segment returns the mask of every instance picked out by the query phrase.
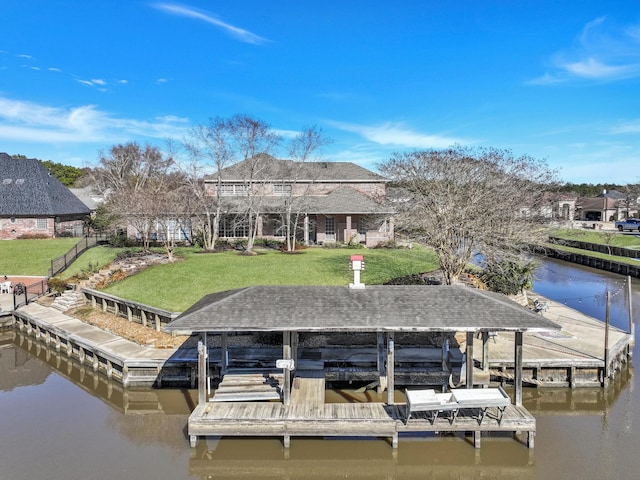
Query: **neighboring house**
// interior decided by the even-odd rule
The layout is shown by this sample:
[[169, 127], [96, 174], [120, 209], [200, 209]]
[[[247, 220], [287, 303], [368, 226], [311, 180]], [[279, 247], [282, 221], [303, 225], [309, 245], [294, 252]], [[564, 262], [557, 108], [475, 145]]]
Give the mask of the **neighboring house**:
[[97, 208], [104, 200], [104, 196], [99, 194], [95, 193], [92, 186], [89, 186], [81, 188], [69, 188], [70, 192], [74, 194], [80, 201], [90, 209], [91, 214], [94, 214]]
[[0, 153], [0, 239], [12, 239], [31, 234], [44, 235], [48, 237], [67, 236], [82, 236], [84, 229], [84, 221], [90, 213], [90, 209], [75, 196], [36, 159], [15, 159], [5, 153]]
[[298, 240], [307, 244], [342, 243], [364, 243], [369, 247], [394, 238], [392, 210], [383, 204], [387, 180], [382, 176], [349, 162], [298, 162], [276, 159], [267, 155], [261, 155], [259, 165], [253, 160], [243, 161], [222, 170], [219, 179], [215, 176], [210, 176], [205, 179], [209, 195], [216, 195], [217, 188], [223, 209], [227, 213], [220, 223], [220, 237], [225, 238], [240, 238], [248, 236], [248, 225], [240, 220], [244, 212], [251, 207], [259, 216], [257, 236], [261, 238], [281, 238], [285, 236], [284, 213], [289, 210], [298, 221], [296, 227]]
[[624, 193], [614, 190], [605, 191], [596, 197], [591, 197], [581, 198], [577, 205], [579, 219], [589, 221], [612, 221], [618, 219], [623, 219], [632, 216], [633, 212], [638, 210], [638, 204], [637, 199], [630, 200]]
[[574, 220], [576, 215], [576, 211], [577, 199], [575, 196], [567, 195], [562, 195], [555, 200], [552, 205], [552, 219], [557, 220]]

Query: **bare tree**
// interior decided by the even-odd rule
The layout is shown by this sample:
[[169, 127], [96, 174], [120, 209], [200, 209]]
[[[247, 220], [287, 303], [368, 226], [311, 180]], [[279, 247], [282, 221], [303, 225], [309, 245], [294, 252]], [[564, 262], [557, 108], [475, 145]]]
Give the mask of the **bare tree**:
[[239, 113], [228, 120], [228, 127], [231, 140], [232, 157], [241, 163], [241, 173], [244, 185], [243, 211], [248, 227], [247, 253], [251, 253], [259, 228], [264, 198], [264, 186], [270, 175], [264, 175], [265, 171], [273, 166], [270, 154], [275, 150], [281, 141], [281, 139], [266, 122]]
[[545, 163], [528, 156], [515, 157], [509, 150], [475, 149], [455, 146], [446, 150], [429, 150], [395, 155], [389, 160], [379, 166], [381, 172], [406, 190], [406, 198], [395, 204], [398, 209], [397, 230], [434, 249], [448, 284], [455, 283], [472, 259], [480, 253], [488, 263], [516, 257], [528, 245], [546, 232], [540, 227], [545, 219], [542, 213], [549, 205], [548, 186], [553, 182], [555, 173], [547, 168]]
[[156, 226], [157, 206], [162, 203], [163, 197], [171, 184], [177, 183], [172, 178], [172, 170], [174, 166], [173, 158], [163, 156], [157, 147], [147, 145], [142, 149], [135, 141], [127, 144], [113, 146], [108, 153], [101, 155], [98, 167], [94, 169], [95, 180], [98, 191], [106, 196], [107, 200], [105, 204], [110, 213], [124, 220], [137, 231], [141, 238], [144, 252], [149, 252], [150, 237]]
[[[191, 162], [183, 168], [189, 186], [194, 197], [194, 207], [193, 214], [199, 221], [203, 238], [205, 250], [213, 250], [218, 237], [222, 210], [221, 193], [221, 173], [223, 169], [230, 165], [233, 160], [231, 150], [232, 146], [229, 134], [229, 125], [227, 120], [218, 117], [210, 120], [208, 124], [196, 126], [190, 133], [184, 144], [191, 157]], [[209, 176], [216, 185], [212, 192], [205, 182], [205, 176]]]
[[[316, 126], [306, 127], [290, 142], [288, 151], [291, 162], [282, 163], [283, 167], [279, 173], [283, 187], [283, 201], [281, 217], [286, 239], [286, 248], [288, 252], [295, 251], [297, 234], [300, 223], [300, 218], [307, 205], [306, 200], [312, 187], [314, 179], [308, 178], [310, 170], [306, 164], [315, 157], [320, 150], [331, 142], [322, 129]], [[301, 179], [306, 181], [303, 183], [299, 183]]]

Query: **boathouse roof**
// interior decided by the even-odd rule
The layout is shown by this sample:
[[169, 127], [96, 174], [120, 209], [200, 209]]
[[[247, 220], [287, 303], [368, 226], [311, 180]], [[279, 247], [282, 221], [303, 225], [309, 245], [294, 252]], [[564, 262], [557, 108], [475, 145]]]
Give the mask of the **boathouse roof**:
[[453, 331], [467, 332], [482, 331], [538, 331], [559, 330], [560, 326], [517, 304], [503, 295], [463, 286], [387, 286], [377, 285], [359, 289], [331, 286], [255, 286], [210, 294], [204, 297], [166, 326], [165, 331], [182, 333], [203, 332], [282, 331], [315, 332], [327, 331], [358, 332], [408, 332]]

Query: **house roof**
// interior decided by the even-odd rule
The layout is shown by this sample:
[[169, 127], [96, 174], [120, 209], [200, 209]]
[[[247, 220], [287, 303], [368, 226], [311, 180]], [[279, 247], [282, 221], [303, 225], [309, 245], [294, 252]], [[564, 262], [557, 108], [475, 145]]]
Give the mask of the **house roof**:
[[[253, 180], [258, 181], [285, 181], [308, 182], [341, 182], [358, 183], [387, 182], [385, 178], [371, 171], [350, 162], [297, 162], [290, 160], [279, 159], [263, 154], [260, 158], [260, 167], [254, 173]], [[244, 182], [247, 177], [247, 172], [250, 167], [252, 160], [245, 160], [226, 168], [221, 171], [221, 178], [226, 182]], [[210, 175], [207, 180], [214, 179]]]
[[618, 201], [616, 199], [608, 197], [595, 197], [590, 198], [583, 198], [579, 205], [583, 210], [597, 210], [614, 209]]
[[69, 188], [70, 192], [76, 196], [81, 202], [87, 206], [90, 210], [95, 211], [99, 203], [101, 203], [101, 196], [93, 193], [93, 186], [87, 186], [82, 188]]
[[376, 285], [358, 289], [330, 286], [255, 286], [207, 295], [167, 325], [165, 330], [185, 333], [206, 331], [214, 332], [277, 331], [319, 332], [324, 331], [367, 332], [393, 331], [400, 332], [455, 331], [542, 331], [561, 329], [558, 325], [513, 302], [503, 295], [462, 286], [410, 286]]
[[0, 153], [0, 216], [44, 216], [48, 217], [57, 216], [88, 215], [90, 210], [36, 159], [15, 159], [4, 153]]
[[[326, 195], [305, 195], [289, 197], [283, 196], [260, 196], [261, 208], [262, 213], [281, 212], [285, 201], [292, 201], [294, 211], [304, 212], [308, 214], [344, 214], [348, 215], [367, 214], [379, 214], [390, 213], [394, 211], [389, 206], [379, 202], [367, 195], [347, 186], [341, 186]], [[223, 204], [228, 211], [238, 212], [246, 208], [246, 197], [240, 196], [221, 197]]]

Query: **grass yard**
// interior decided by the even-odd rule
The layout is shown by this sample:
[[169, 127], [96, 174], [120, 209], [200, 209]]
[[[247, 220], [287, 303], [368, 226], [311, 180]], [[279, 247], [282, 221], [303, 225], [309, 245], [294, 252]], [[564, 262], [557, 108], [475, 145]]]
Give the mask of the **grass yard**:
[[16, 240], [10, 240], [0, 241], [0, 275], [27, 275], [46, 276], [50, 267], [53, 258], [63, 255], [76, 244], [79, 239], [75, 238], [60, 238], [58, 239]]
[[86, 271], [96, 270], [112, 262], [116, 257], [119, 252], [126, 250], [125, 248], [116, 248], [100, 245], [95, 247], [91, 248], [86, 251], [77, 259], [63, 272], [59, 276], [66, 279]]
[[187, 248], [177, 249], [177, 254], [183, 258], [172, 264], [152, 266], [138, 274], [110, 286], [105, 290], [110, 294], [173, 311], [184, 311], [201, 298], [210, 293], [255, 285], [346, 285], [354, 280], [349, 265], [350, 256], [354, 254], [364, 255], [366, 265], [360, 280], [366, 284], [381, 284], [391, 279], [405, 275], [432, 271], [439, 267], [434, 254], [425, 249], [417, 247], [412, 249], [396, 250], [377, 249], [363, 250], [309, 248], [298, 254], [289, 255], [274, 251], [268, 251], [256, 256], [241, 256], [236, 251], [211, 254], [200, 253], [196, 250]]
[[594, 230], [574, 229], [557, 229], [551, 231], [550, 235], [565, 239], [605, 245], [609, 244], [611, 246], [631, 248], [640, 248], [640, 236], [629, 234], [623, 234], [616, 232], [599, 232]]

